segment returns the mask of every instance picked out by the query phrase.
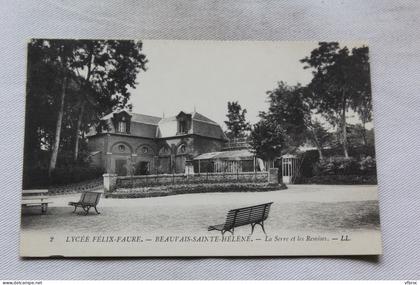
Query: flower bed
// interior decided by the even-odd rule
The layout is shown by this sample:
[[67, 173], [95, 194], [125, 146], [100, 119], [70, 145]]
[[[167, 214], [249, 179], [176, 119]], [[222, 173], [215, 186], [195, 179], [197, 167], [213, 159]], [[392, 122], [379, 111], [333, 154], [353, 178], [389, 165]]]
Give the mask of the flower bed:
[[105, 194], [105, 198], [140, 198], [164, 196], [180, 194], [198, 193], [221, 192], [252, 192], [273, 191], [287, 189], [286, 184], [272, 185], [265, 183], [230, 183], [210, 184], [204, 183], [202, 184], [183, 184], [154, 187], [130, 188], [119, 188], [114, 192]]

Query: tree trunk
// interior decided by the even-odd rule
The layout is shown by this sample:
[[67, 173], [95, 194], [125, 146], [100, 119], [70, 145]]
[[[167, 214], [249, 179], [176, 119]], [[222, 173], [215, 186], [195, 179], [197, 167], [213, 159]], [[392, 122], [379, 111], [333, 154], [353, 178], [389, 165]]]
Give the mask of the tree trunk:
[[63, 78], [61, 94], [59, 111], [56, 125], [56, 129], [54, 141], [52, 151], [48, 173], [50, 177], [56, 166], [60, 142], [61, 130], [64, 111], [65, 98], [67, 85], [67, 76], [68, 75], [64, 74]]
[[323, 155], [322, 148], [321, 149], [318, 145], [317, 148], [319, 155], [319, 159], [320, 161], [324, 159]]
[[349, 158], [348, 151], [347, 135], [346, 122], [346, 104], [345, 91], [343, 91], [343, 100], [341, 124], [342, 128], [342, 142], [343, 150], [345, 158]]
[[362, 131], [363, 141], [365, 146], [367, 145], [366, 130], [366, 126], [365, 128], [366, 122], [365, 120], [362, 120], [362, 129], [363, 127]]
[[79, 135], [82, 123], [84, 113], [86, 102], [87, 101], [83, 101], [80, 108], [78, 119], [76, 127], [75, 135], [75, 139], [74, 158], [75, 163], [78, 159], [79, 145], [80, 139]]
[[321, 145], [320, 144], [317, 136], [314, 129], [311, 129], [311, 132], [313, 136], [313, 141], [316, 146], [317, 149], [319, 154], [319, 160], [323, 160], [324, 159]]

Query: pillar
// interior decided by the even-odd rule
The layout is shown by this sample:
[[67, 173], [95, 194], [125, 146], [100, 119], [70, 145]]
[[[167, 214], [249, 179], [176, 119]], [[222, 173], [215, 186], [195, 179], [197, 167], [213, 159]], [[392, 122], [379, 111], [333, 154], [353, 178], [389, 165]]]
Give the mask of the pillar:
[[279, 184], [278, 177], [278, 168], [270, 168], [268, 174], [268, 183], [272, 185], [276, 185]]
[[110, 173], [106, 173], [102, 175], [104, 176], [103, 177], [104, 189], [105, 197], [107, 193], [110, 193], [114, 191], [116, 187], [117, 178], [117, 174]]

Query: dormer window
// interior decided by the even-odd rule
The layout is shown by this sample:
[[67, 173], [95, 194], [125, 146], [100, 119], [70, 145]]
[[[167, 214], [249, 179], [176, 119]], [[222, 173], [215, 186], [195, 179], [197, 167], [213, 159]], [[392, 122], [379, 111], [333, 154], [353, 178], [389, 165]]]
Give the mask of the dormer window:
[[178, 133], [183, 134], [188, 133], [188, 128], [187, 121], [185, 120], [180, 120], [179, 122], [179, 126]]
[[127, 123], [123, 121], [119, 121], [121, 122], [118, 122], [118, 126], [117, 131], [121, 133], [127, 133]]
[[115, 128], [115, 132], [118, 133], [129, 134], [130, 132], [130, 125], [131, 117], [126, 111], [122, 111], [118, 113], [115, 113], [113, 116], [113, 120]]
[[177, 117], [177, 123], [178, 121], [177, 128], [177, 134], [187, 134], [189, 131], [191, 127], [191, 116], [192, 115], [181, 112]]

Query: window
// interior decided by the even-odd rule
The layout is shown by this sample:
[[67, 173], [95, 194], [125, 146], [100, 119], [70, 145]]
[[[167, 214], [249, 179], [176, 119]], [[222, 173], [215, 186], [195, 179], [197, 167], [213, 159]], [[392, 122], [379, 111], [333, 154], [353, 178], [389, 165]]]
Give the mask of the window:
[[182, 153], [181, 154], [186, 152], [186, 146], [185, 145], [181, 145], [179, 148], [179, 149], [178, 153]]
[[126, 148], [125, 147], [124, 145], [119, 145], [118, 148], [120, 152], [124, 152]]
[[178, 133], [183, 134], [188, 133], [188, 121], [186, 120], [179, 120], [178, 125]]
[[122, 133], [126, 133], [127, 131], [127, 126], [126, 122], [124, 122], [120, 121], [119, 123], [118, 121], [118, 126], [117, 131]]
[[142, 151], [143, 154], [147, 154], [149, 151], [148, 147], [144, 147], [146, 146], [142, 147], [141, 151]]

